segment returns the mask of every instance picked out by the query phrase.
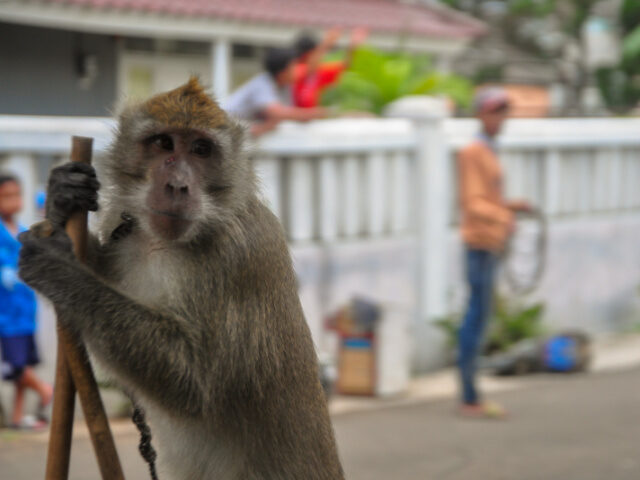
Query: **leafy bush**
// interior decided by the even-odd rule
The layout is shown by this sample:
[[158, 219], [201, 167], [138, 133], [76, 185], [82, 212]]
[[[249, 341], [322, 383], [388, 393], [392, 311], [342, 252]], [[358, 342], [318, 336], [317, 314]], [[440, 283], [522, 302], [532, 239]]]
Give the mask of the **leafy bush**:
[[636, 0], [624, 0], [621, 5], [619, 17], [623, 35], [621, 56], [617, 65], [610, 67], [601, 68], [596, 71], [596, 80], [602, 96], [609, 108], [618, 113], [626, 113], [640, 103], [640, 25], [640, 3]]
[[355, 51], [349, 69], [343, 73], [337, 83], [323, 93], [321, 104], [335, 106], [344, 111], [365, 111], [380, 114], [388, 103], [407, 95], [443, 95], [449, 97], [459, 106], [466, 107], [470, 105], [472, 94], [472, 83], [461, 76], [443, 74], [434, 70], [428, 57], [398, 53], [388, 53], [369, 48], [361, 48]]
[[488, 354], [505, 351], [511, 346], [521, 340], [540, 337], [543, 333], [543, 329], [540, 321], [544, 308], [540, 302], [527, 307], [523, 307], [519, 305], [509, 305], [505, 299], [496, 295], [494, 312], [486, 342], [484, 352]]
[[[484, 355], [507, 351], [513, 345], [525, 339], [538, 338], [545, 333], [540, 321], [545, 305], [538, 303], [524, 307], [519, 304], [511, 304], [503, 297], [496, 295], [494, 301], [494, 308], [483, 350]], [[448, 348], [454, 349], [459, 341], [457, 337], [462, 315], [454, 314], [439, 319], [434, 322], [445, 334]]]
[[640, 102], [640, 73], [635, 73], [627, 68], [623, 65], [616, 67], [601, 67], [596, 72], [596, 79], [601, 94], [607, 106], [614, 112], [623, 114], [627, 112]]

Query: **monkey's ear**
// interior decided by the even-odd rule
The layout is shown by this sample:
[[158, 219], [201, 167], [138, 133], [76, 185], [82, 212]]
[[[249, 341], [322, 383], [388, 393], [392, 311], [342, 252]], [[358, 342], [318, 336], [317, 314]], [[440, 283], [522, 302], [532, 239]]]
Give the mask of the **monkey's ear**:
[[143, 110], [143, 104], [140, 100], [132, 98], [121, 98], [113, 112], [117, 120], [117, 124], [116, 137], [125, 139], [128, 141], [135, 141], [145, 135], [154, 125], [154, 120]]
[[113, 106], [109, 111], [111, 115], [115, 118], [120, 119], [123, 117], [129, 117], [133, 116], [133, 113], [141, 110], [142, 100], [134, 97], [123, 94], [115, 101]]
[[248, 125], [238, 121], [234, 120], [229, 120], [229, 132], [232, 144], [233, 150], [236, 154], [244, 152], [248, 149], [250, 141], [249, 129]]

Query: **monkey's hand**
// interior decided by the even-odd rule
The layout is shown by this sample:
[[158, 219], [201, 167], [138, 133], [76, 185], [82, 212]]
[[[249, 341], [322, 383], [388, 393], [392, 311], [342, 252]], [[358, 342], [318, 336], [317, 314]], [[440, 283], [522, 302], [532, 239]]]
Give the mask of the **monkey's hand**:
[[30, 230], [19, 235], [19, 240], [22, 244], [19, 260], [19, 274], [23, 281], [55, 302], [58, 295], [65, 286], [64, 276], [68, 270], [63, 266], [72, 263], [78, 263], [73, 253], [71, 240], [63, 230], [46, 220], [32, 226]]
[[98, 196], [97, 192], [100, 186], [94, 169], [91, 165], [75, 162], [70, 162], [52, 170], [49, 179], [46, 206], [46, 218], [51, 221], [54, 227], [64, 227], [70, 216], [77, 211], [96, 211], [98, 207], [97, 200]]

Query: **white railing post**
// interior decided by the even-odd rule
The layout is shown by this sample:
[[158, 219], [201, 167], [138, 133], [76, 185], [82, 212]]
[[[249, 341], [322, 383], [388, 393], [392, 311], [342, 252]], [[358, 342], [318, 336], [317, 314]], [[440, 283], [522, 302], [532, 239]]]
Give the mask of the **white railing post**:
[[212, 70], [211, 75], [213, 89], [216, 99], [221, 100], [225, 98], [230, 92], [231, 62], [231, 46], [229, 40], [225, 38], [217, 38], [211, 45], [211, 59], [210, 61]]
[[391, 194], [390, 205], [391, 213], [390, 228], [393, 233], [402, 233], [407, 232], [412, 224], [411, 211], [413, 210], [411, 204], [413, 197], [412, 157], [407, 152], [397, 151], [393, 156], [391, 160], [390, 187]]
[[557, 149], [552, 149], [547, 151], [547, 156], [544, 168], [545, 181], [544, 204], [544, 209], [547, 216], [550, 217], [560, 213], [560, 192], [561, 178], [560, 151]]
[[291, 241], [307, 241], [312, 239], [314, 235], [314, 203], [316, 200], [314, 197], [314, 178], [313, 163], [308, 158], [295, 156], [289, 159], [289, 167], [286, 187], [287, 191], [286, 198], [287, 203], [284, 207], [287, 213], [286, 218], [286, 224], [288, 228]]
[[338, 235], [338, 220], [340, 204], [339, 199], [338, 164], [338, 160], [331, 156], [319, 158], [319, 193], [318, 206], [319, 236], [324, 241], [328, 241], [335, 240]]
[[349, 155], [342, 161], [342, 185], [341, 187], [343, 195], [342, 223], [342, 232], [345, 237], [350, 238], [358, 236], [361, 232], [361, 178], [359, 160], [355, 155]]
[[386, 170], [386, 159], [383, 153], [372, 153], [366, 160], [365, 168], [366, 188], [366, 204], [368, 208], [366, 222], [366, 231], [368, 235], [375, 236], [380, 236], [386, 227], [387, 210], [389, 199], [387, 195], [390, 189], [390, 178]]
[[449, 206], [451, 182], [450, 173], [450, 154], [444, 130], [444, 120], [448, 115], [446, 103], [439, 99], [424, 97], [406, 97], [392, 104], [387, 111], [388, 116], [409, 118], [414, 121], [416, 128], [418, 183], [417, 189], [419, 236], [419, 254], [420, 258], [419, 277], [419, 321], [431, 321], [448, 313], [447, 297], [448, 279], [448, 257], [450, 222], [450, 210]]

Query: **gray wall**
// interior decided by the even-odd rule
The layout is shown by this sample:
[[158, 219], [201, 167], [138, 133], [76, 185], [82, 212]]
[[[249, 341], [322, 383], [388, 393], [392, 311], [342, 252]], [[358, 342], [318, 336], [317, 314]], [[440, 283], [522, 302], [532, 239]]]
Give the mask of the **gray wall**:
[[[106, 116], [114, 105], [116, 93], [116, 42], [113, 37], [83, 34], [65, 31], [21, 26], [0, 22], [0, 114], [55, 115]], [[90, 88], [86, 90], [80, 89], [75, 64], [75, 53], [80, 49], [97, 57], [98, 76]]]
[[[544, 321], [550, 332], [566, 329], [578, 328], [595, 335], [613, 332], [623, 332], [637, 327], [640, 323], [640, 250], [637, 243], [640, 236], [640, 214], [631, 212], [626, 214], [596, 216], [591, 218], [558, 219], [550, 222], [548, 227], [545, 271], [536, 290], [526, 297], [520, 299], [524, 304], [540, 301], [545, 304]], [[462, 257], [462, 246], [457, 232], [452, 232], [449, 252], [451, 305], [451, 310], [458, 313], [464, 310], [467, 294]]]

